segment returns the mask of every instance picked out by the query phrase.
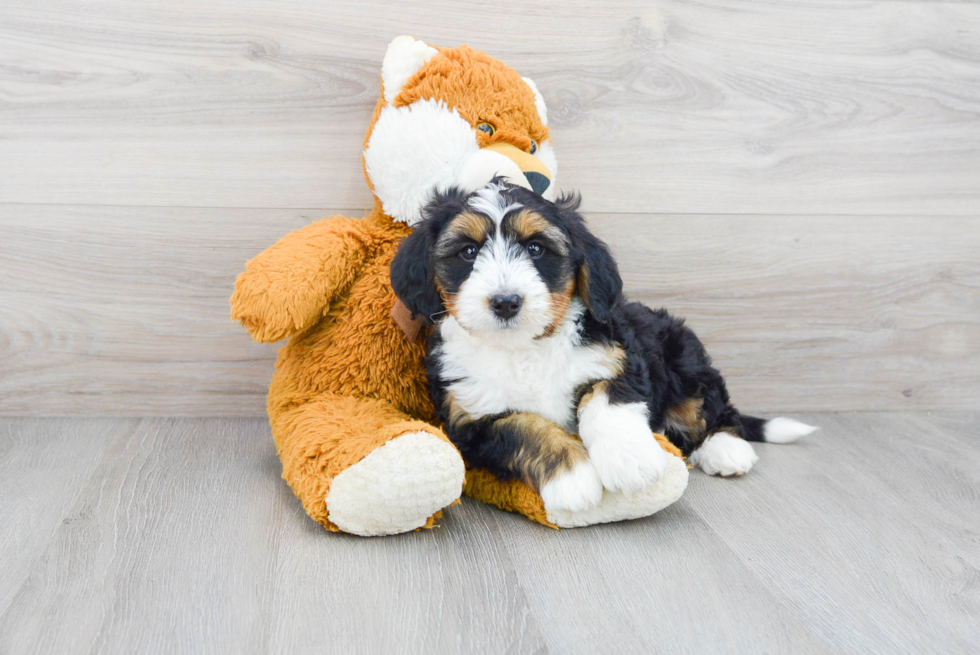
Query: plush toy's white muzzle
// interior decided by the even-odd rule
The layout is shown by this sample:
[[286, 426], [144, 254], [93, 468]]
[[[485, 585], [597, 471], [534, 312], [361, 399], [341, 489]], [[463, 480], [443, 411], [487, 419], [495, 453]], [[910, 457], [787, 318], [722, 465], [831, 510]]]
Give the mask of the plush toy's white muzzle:
[[555, 195], [555, 171], [557, 164], [550, 142], [540, 144], [534, 156], [507, 143], [496, 143], [480, 149], [475, 129], [453, 109], [449, 109], [442, 101], [421, 100], [405, 106], [383, 108], [369, 140], [364, 155], [366, 170], [386, 213], [397, 220], [413, 225], [421, 219], [421, 207], [430, 200], [433, 193], [456, 185], [467, 191], [479, 189], [496, 176], [503, 176], [508, 182], [535, 191], [551, 201]]
[[501, 176], [512, 184], [522, 187], [544, 196], [547, 200], [554, 200], [555, 192], [553, 181], [553, 172], [539, 159], [508, 144], [493, 144], [474, 153], [466, 159], [456, 177], [456, 184], [467, 191], [473, 191], [482, 187], [495, 176]]

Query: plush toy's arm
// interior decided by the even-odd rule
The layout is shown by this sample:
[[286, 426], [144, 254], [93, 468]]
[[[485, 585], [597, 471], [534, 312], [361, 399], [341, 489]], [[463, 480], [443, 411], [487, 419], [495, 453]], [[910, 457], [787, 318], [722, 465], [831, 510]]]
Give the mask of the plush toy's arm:
[[326, 312], [331, 301], [354, 280], [369, 249], [359, 220], [336, 216], [312, 224], [291, 233], [247, 263], [245, 271], [238, 276], [231, 302], [232, 318], [239, 321], [257, 341], [272, 342], [291, 336], [308, 328]]

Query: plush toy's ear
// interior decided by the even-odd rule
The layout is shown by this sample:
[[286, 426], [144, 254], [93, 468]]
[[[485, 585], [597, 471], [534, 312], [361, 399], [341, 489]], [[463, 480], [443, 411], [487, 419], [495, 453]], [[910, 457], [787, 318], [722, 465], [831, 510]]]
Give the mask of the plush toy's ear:
[[542, 123], [546, 126], [548, 125], [547, 108], [543, 98], [534, 81], [530, 78], [526, 77], [522, 77], [522, 79], [530, 88], [533, 92], [535, 97], [535, 105]]
[[415, 317], [422, 317], [427, 324], [435, 323], [434, 316], [444, 311], [444, 305], [436, 284], [432, 253], [442, 227], [450, 220], [464, 210], [468, 195], [457, 187], [442, 193], [438, 193], [423, 210], [424, 220], [415, 227], [413, 232], [401, 242], [390, 268], [391, 285], [396, 295]]
[[384, 98], [388, 104], [392, 104], [407, 81], [416, 73], [434, 56], [439, 53], [436, 49], [408, 35], [403, 35], [392, 40], [387, 49], [382, 65], [382, 74]]
[[584, 220], [577, 211], [581, 201], [577, 193], [559, 196], [555, 204], [568, 230], [573, 244], [580, 253], [581, 258], [577, 278], [578, 293], [594, 319], [601, 323], [608, 322], [611, 309], [621, 301], [622, 293], [622, 282], [617, 265], [606, 244], [591, 233], [586, 226]]

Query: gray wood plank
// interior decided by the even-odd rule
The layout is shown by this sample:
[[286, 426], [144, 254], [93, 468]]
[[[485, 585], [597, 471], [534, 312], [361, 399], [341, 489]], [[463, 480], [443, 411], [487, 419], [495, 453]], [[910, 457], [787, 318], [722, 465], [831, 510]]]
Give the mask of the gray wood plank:
[[0, 421], [0, 551], [0, 616], [64, 521], [71, 521], [68, 515], [76, 501], [76, 496], [93, 474], [93, 469], [102, 457], [113, 435], [131, 428], [134, 421], [61, 419], [44, 421], [20, 420]]
[[929, 415], [870, 413], [809, 416], [824, 429], [793, 446], [759, 445], [761, 462], [751, 474], [736, 480], [719, 480], [696, 474], [685, 498], [691, 508], [769, 589], [836, 652], [865, 653], [975, 652], [980, 639], [980, 595], [976, 584], [980, 563], [976, 542], [980, 521], [976, 512], [980, 457], [976, 413], [948, 417], [941, 429]]
[[70, 207], [35, 207], [0, 205], [0, 227], [9, 237], [0, 257], [0, 363], [0, 414], [219, 415], [263, 415], [265, 394], [275, 358], [275, 347], [256, 344], [230, 317], [228, 299], [244, 262], [291, 230], [330, 214], [326, 211]]
[[272, 635], [269, 648], [274, 652], [319, 652], [328, 643], [330, 652], [353, 653], [543, 653], [546, 649], [541, 626], [532, 614], [523, 589], [504, 548], [492, 530], [492, 518], [471, 503], [449, 508], [437, 528], [384, 539], [366, 539], [345, 535], [327, 535], [303, 514], [297, 502], [284, 524], [277, 559], [277, 578], [272, 600]]
[[268, 593], [274, 573], [280, 513], [288, 493], [280, 482], [273, 447], [260, 421], [228, 420], [219, 422], [150, 420], [116, 435], [78, 500], [0, 620], [0, 652], [25, 653], [116, 652], [256, 652], [268, 639]]
[[750, 568], [722, 542], [684, 499], [649, 519], [563, 531], [556, 534], [514, 515], [487, 512], [496, 519], [500, 540], [505, 544], [536, 617], [545, 628], [549, 647], [554, 653], [606, 653], [613, 644], [617, 651], [632, 653], [772, 652], [829, 653], [824, 644], [773, 594], [766, 590], [753, 575]]
[[611, 245], [622, 270], [628, 296], [654, 307], [664, 306], [687, 319], [706, 344], [737, 405], [747, 411], [914, 409], [977, 409], [980, 401], [980, 218], [589, 215], [589, 224]]
[[[739, 406], [752, 411], [943, 408], [974, 408], [980, 391], [980, 218], [685, 216], [591, 214], [590, 225], [614, 247], [630, 297], [686, 317], [708, 345]], [[0, 227], [7, 242], [0, 254], [0, 415], [261, 415], [277, 348], [254, 343], [229, 317], [227, 299], [243, 263], [287, 232], [333, 211], [0, 205]]]
[[[441, 528], [390, 539], [366, 539], [326, 533], [305, 515], [282, 481], [267, 426], [260, 419], [170, 420], [123, 423], [89, 482], [0, 619], [0, 652], [233, 652], [237, 653], [314, 652], [544, 652], [543, 642], [510, 567], [484, 522], [463, 507], [451, 508]], [[19, 497], [17, 502], [32, 509], [34, 498]]]
[[390, 38], [408, 32], [444, 46], [465, 42], [488, 51], [536, 79], [549, 105], [564, 187], [582, 189], [590, 211], [708, 213], [975, 214], [980, 196], [980, 7], [975, 3], [870, 1], [853, 3], [711, 1], [707, 2], [619, 0], [599, 4], [576, 0], [542, 8], [507, 0], [494, 4], [495, 15], [515, 17], [514, 29], [486, 30], [486, 5], [439, 0], [422, 4], [376, 0], [347, 4], [315, 0], [292, 8], [263, 0], [211, 2], [198, 6], [104, 0], [80, 6], [61, 0], [38, 3], [2, 2], [0, 105], [0, 202], [257, 207], [359, 207], [369, 200], [359, 160], [362, 137], [378, 94], [379, 63]]
[[[751, 474], [736, 480], [713, 479], [693, 471], [689, 491], [678, 503], [648, 520], [557, 532], [471, 501], [449, 509], [437, 529], [378, 540], [328, 534], [307, 518], [280, 478], [267, 426], [259, 419], [98, 420], [0, 419], [0, 443], [16, 447], [0, 451], [0, 471], [17, 473], [19, 462], [32, 462], [31, 477], [82, 480], [81, 488], [8, 495], [16, 476], [0, 481], [0, 517], [50, 514], [49, 504], [66, 508], [44, 538], [32, 544], [0, 538], [0, 576], [15, 587], [7, 608], [0, 608], [0, 652], [517, 652], [752, 652], [972, 652], [978, 642], [977, 529], [978, 412], [805, 415], [824, 430], [793, 446], [758, 446], [762, 461]], [[62, 438], [73, 466], [51, 451]], [[27, 570], [18, 580], [8, 573]]]

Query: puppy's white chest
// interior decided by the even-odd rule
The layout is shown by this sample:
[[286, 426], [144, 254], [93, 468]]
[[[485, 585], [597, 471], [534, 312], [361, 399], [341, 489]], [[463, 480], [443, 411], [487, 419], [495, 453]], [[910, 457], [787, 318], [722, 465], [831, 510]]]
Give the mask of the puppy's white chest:
[[442, 368], [442, 376], [455, 402], [471, 416], [476, 417], [516, 411], [538, 414], [559, 424], [571, 431], [575, 431], [575, 392], [578, 387], [587, 382], [612, 377], [614, 365], [607, 348], [595, 345], [583, 345], [573, 323], [567, 324], [552, 337], [514, 346], [508, 346], [482, 341], [463, 330], [452, 318], [447, 318], [440, 327], [443, 340], [438, 355]]

